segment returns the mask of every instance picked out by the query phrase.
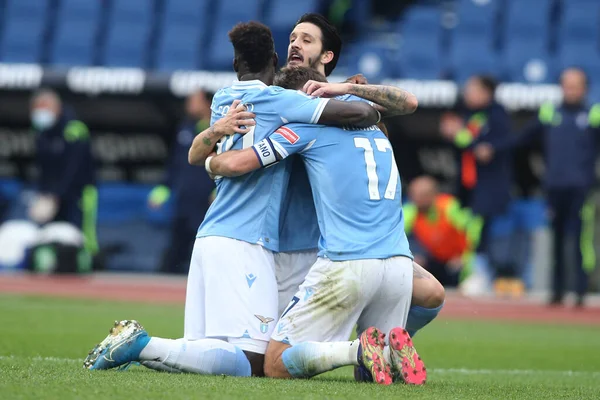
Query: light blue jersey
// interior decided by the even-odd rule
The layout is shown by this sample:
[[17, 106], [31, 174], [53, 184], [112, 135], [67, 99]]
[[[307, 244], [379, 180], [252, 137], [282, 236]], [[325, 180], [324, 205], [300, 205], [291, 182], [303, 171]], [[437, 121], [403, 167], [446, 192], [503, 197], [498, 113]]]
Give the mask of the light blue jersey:
[[[236, 178], [220, 178], [216, 180], [217, 195], [198, 231], [197, 237], [221, 236], [263, 245], [270, 250], [279, 252], [279, 221], [283, 199], [287, 188], [289, 169], [288, 163], [282, 163], [271, 168], [258, 171]], [[261, 80], [235, 82], [232, 86], [218, 91], [213, 98], [211, 124], [219, 119], [227, 113], [232, 102], [237, 99], [241, 100], [249, 110], [256, 114], [256, 125], [252, 131], [243, 136], [236, 134], [222, 139], [217, 146], [218, 153], [233, 149], [241, 149], [251, 147], [263, 139], [283, 124], [290, 122], [317, 123], [328, 99], [312, 98], [301, 92], [265, 85]]]
[[280, 252], [304, 251], [317, 249], [320, 235], [315, 207], [312, 193], [305, 166], [301, 157], [297, 155], [283, 161], [290, 163], [291, 170], [288, 187], [285, 196], [281, 211], [280, 222]]
[[[290, 179], [282, 211], [280, 223], [280, 252], [304, 251], [308, 250], [317, 249], [320, 235], [315, 207], [312, 193], [304, 165], [299, 155], [290, 158], [294, 159]], [[336, 97], [336, 100], [345, 101], [362, 101], [371, 104], [371, 102], [353, 95], [346, 94], [341, 96]]]
[[395, 256], [412, 257], [404, 230], [404, 224], [401, 203], [401, 184], [391, 145], [387, 138], [377, 127], [348, 129], [300, 124], [290, 124], [280, 128], [256, 147], [269, 146], [284, 158], [296, 153], [301, 155], [305, 163], [313, 194], [321, 236], [319, 243], [319, 256], [335, 260], [372, 259], [383, 259]]

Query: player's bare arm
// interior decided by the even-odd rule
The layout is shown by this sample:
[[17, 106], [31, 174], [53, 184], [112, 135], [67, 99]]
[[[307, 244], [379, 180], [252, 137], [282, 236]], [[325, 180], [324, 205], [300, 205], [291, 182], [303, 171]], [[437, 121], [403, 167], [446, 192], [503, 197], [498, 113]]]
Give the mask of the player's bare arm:
[[309, 81], [304, 86], [303, 91], [310, 95], [317, 97], [334, 97], [346, 94], [351, 94], [373, 102], [375, 107], [381, 112], [383, 117], [389, 117], [414, 113], [418, 106], [418, 101], [415, 95], [403, 89], [394, 86], [344, 83], [329, 83], [313, 81]]
[[231, 135], [235, 133], [244, 134], [248, 132], [255, 123], [255, 114], [248, 112], [239, 100], [235, 100], [226, 115], [210, 127], [206, 129], [196, 136], [190, 148], [188, 155], [188, 161], [190, 164], [200, 166], [204, 164], [207, 157], [213, 152], [217, 142], [226, 135]]
[[352, 101], [344, 102], [331, 99], [327, 103], [318, 122], [320, 124], [338, 126], [345, 126], [350, 125], [360, 127], [368, 127], [379, 123], [381, 119], [381, 114], [367, 103], [358, 101]]
[[207, 158], [205, 166], [208, 173], [214, 175], [228, 177], [235, 177], [243, 175], [258, 169], [262, 166], [253, 148], [248, 148], [241, 150], [231, 150], [223, 153], [216, 156]]

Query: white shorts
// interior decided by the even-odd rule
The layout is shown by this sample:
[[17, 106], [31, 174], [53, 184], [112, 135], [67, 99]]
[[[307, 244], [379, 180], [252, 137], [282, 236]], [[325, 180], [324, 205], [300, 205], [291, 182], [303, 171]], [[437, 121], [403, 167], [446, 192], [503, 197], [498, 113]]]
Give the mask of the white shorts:
[[278, 296], [279, 308], [278, 317], [282, 314], [290, 301], [295, 294], [307, 275], [312, 265], [316, 262], [318, 250], [299, 251], [282, 253], [274, 253], [275, 267], [278, 290]]
[[184, 338], [191, 340], [206, 338], [215, 338], [225, 340], [239, 346], [242, 350], [264, 354], [278, 316], [278, 303], [274, 261], [272, 252], [259, 245], [222, 237], [213, 236], [196, 239], [191, 259], [186, 296]]
[[413, 273], [412, 260], [406, 257], [395, 257], [383, 260], [374, 259], [337, 262], [321, 258], [313, 265], [298, 291], [283, 313], [271, 338], [292, 345], [306, 341], [328, 342], [349, 340], [353, 327], [358, 324], [359, 333], [372, 325], [386, 333], [394, 327], [405, 326], [411, 302]]

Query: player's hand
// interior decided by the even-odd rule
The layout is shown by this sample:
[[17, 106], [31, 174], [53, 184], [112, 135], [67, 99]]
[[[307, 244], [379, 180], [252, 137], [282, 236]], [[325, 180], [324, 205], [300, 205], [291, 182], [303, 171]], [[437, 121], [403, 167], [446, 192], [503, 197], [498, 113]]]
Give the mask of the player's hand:
[[473, 151], [476, 158], [481, 164], [487, 164], [493, 160], [494, 154], [494, 148], [488, 143], [481, 143], [476, 145]]
[[345, 83], [349, 83], [354, 84], [364, 85], [368, 84], [368, 82], [366, 78], [363, 74], [357, 74], [348, 78], [345, 82]]
[[304, 85], [303, 91], [309, 95], [315, 97], [319, 97], [330, 98], [347, 94], [350, 90], [351, 84], [349, 83], [335, 83], [319, 82], [311, 80]]
[[213, 125], [216, 133], [223, 135], [231, 135], [235, 133], [244, 134], [249, 132], [252, 126], [257, 125], [254, 119], [256, 116], [255, 114], [246, 110], [246, 106], [239, 100], [235, 100], [231, 105], [229, 110], [225, 116], [219, 120]]
[[450, 141], [453, 141], [460, 130], [463, 129], [463, 123], [462, 118], [455, 114], [451, 113], [447, 113], [442, 116], [440, 123], [440, 131], [443, 137]]
[[461, 257], [454, 257], [456, 258], [452, 258], [447, 264], [447, 267], [452, 271], [457, 272], [461, 270], [463, 266], [463, 262]]
[[41, 224], [46, 223], [54, 219], [58, 211], [59, 203], [58, 199], [54, 196], [45, 194], [37, 197], [30, 207], [28, 211], [29, 218], [35, 222]]

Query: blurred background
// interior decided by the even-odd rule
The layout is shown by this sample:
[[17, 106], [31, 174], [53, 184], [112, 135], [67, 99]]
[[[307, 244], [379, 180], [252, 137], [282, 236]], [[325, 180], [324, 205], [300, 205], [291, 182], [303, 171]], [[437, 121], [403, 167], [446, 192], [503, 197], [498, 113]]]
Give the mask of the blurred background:
[[[593, 250], [600, 244], [594, 237], [597, 176], [595, 133], [600, 134], [600, 109], [592, 107], [600, 98], [600, 2], [594, 0], [423, 0], [417, 1], [339, 0], [0, 0], [0, 222], [0, 270], [11, 271], [26, 268], [41, 272], [87, 272], [92, 269], [185, 274], [195, 232], [214, 195], [213, 185], [203, 170], [187, 166], [187, 150], [195, 134], [209, 125], [211, 94], [235, 80], [227, 32], [239, 21], [258, 20], [272, 28], [281, 62], [286, 60], [288, 37], [297, 19], [305, 12], [322, 12], [338, 27], [345, 41], [340, 60], [330, 80], [339, 81], [360, 72], [372, 83], [397, 85], [416, 93], [421, 106], [414, 115], [396, 118], [387, 124], [405, 190], [412, 243], [416, 258], [448, 285], [461, 284], [465, 292], [520, 296], [527, 290], [554, 294], [548, 299], [559, 304], [565, 291], [573, 289], [582, 297], [585, 288], [597, 292], [600, 281]], [[548, 140], [559, 134], [566, 142]], [[568, 78], [560, 74], [575, 66]], [[563, 103], [563, 91], [573, 94]], [[555, 168], [567, 172], [557, 178]]]

